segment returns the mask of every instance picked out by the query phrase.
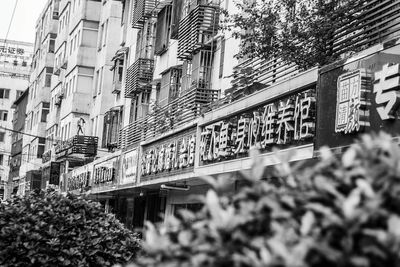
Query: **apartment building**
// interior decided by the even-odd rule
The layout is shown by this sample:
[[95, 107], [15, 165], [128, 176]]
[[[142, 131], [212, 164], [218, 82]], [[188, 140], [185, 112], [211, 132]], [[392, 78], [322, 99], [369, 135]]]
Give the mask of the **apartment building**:
[[[170, 148], [177, 153], [184, 140], [194, 150], [196, 126], [197, 119], [208, 104], [218, 99], [230, 85], [233, 68], [237, 63], [233, 56], [225, 57], [224, 53], [227, 48], [233, 53], [238, 50], [238, 42], [226, 34], [218, 33], [219, 7], [234, 8], [233, 4], [229, 6], [227, 2], [153, 1], [123, 1], [121, 16], [121, 37], [120, 46], [114, 57], [112, 91], [115, 96], [114, 106], [108, 111], [103, 129], [107, 134], [106, 144], [114, 153], [96, 160], [80, 168], [76, 168], [64, 177], [63, 182], [66, 190], [84, 190], [90, 188], [94, 196], [104, 201], [106, 208], [116, 212], [123, 221], [131, 227], [141, 227], [144, 220], [158, 221], [160, 212], [171, 212], [176, 203], [168, 203], [167, 191], [159, 191], [161, 181], [146, 175], [140, 166], [144, 166], [139, 158], [150, 152], [155, 144], [168, 141], [172, 131], [180, 139]], [[194, 163], [192, 158], [185, 166], [173, 167], [176, 180], [192, 172]], [[205, 192], [206, 183], [200, 183], [198, 192]], [[197, 33], [198, 37], [189, 33], [191, 29]], [[167, 173], [158, 173], [159, 178]]]
[[[10, 191], [8, 184], [9, 177], [15, 177], [12, 175], [8, 175], [15, 169], [11, 158], [13, 155], [13, 146], [11, 145], [16, 139], [12, 132], [14, 119], [12, 109], [13, 104], [28, 87], [30, 66], [32, 59], [33, 44], [29, 43], [10, 40], [5, 40], [1, 39], [0, 42], [0, 178], [0, 199], [9, 195]], [[18, 137], [22, 138], [21, 133]]]
[[55, 49], [55, 40], [57, 36], [59, 9], [60, 0], [49, 0], [46, 4], [36, 23], [35, 30], [35, 39], [32, 64], [29, 83], [29, 90], [28, 101], [26, 109], [26, 118], [24, 130], [26, 134], [23, 136], [22, 155], [22, 161], [19, 172], [20, 179], [33, 185], [33, 181], [40, 180], [41, 174], [39, 170], [42, 162], [41, 158], [45, 148], [45, 135], [47, 116], [49, 112], [51, 81], [54, 67]]
[[11, 107], [13, 109], [12, 130], [11, 155], [9, 167], [8, 191], [5, 195], [6, 198], [10, 197], [11, 194], [23, 194], [26, 188], [40, 188], [40, 179], [39, 182], [39, 187], [37, 187], [37, 184], [29, 184], [33, 181], [26, 183], [25, 179], [20, 179], [19, 172], [22, 162], [22, 158], [23, 137], [25, 130], [26, 110], [29, 94], [29, 90], [28, 88], [16, 99]]
[[[398, 106], [392, 104], [399, 86], [399, 23], [397, 17], [398, 6], [389, 1], [364, 6], [356, 22], [341, 30], [333, 43], [334, 49], [347, 58], [331, 65], [299, 72], [296, 66], [286, 64], [277, 57], [270, 60], [250, 59], [236, 60], [233, 56], [239, 49], [239, 42], [217, 29], [221, 7], [237, 13], [232, 1], [179, 1], [121, 0], [120, 43], [112, 58], [112, 83], [100, 90], [109, 90], [114, 94], [113, 105], [107, 106], [103, 126], [102, 141], [111, 153], [104, 156], [99, 155], [91, 162], [65, 172], [60, 181], [60, 189], [77, 193], [86, 191], [105, 205], [106, 210], [113, 212], [128, 226], [134, 228], [143, 226], [144, 221], [160, 221], [163, 213], [167, 218], [181, 208], [195, 210], [202, 206], [190, 195], [205, 194], [209, 187], [200, 177], [224, 175], [231, 178], [230, 191], [242, 185], [243, 175], [252, 175], [249, 171], [252, 163], [249, 154], [251, 148], [259, 148], [258, 162], [267, 167], [265, 178], [271, 177], [270, 169], [288, 158], [290, 162], [311, 160], [317, 156], [322, 145], [329, 145], [340, 151], [362, 133], [384, 129], [398, 136]], [[91, 128], [96, 130], [100, 122], [91, 113]], [[362, 51], [348, 58], [349, 51], [358, 46]], [[71, 142], [70, 149], [80, 149], [80, 145]], [[277, 146], [281, 151], [279, 159], [273, 151]], [[382, 95], [393, 97], [392, 102], [383, 100]], [[96, 72], [102, 67], [100, 62], [96, 67]], [[349, 88], [354, 89], [350, 95]]]
[[42, 172], [44, 184], [52, 184], [59, 186], [60, 176], [101, 156], [107, 155], [111, 148], [108, 143], [108, 132], [107, 123], [110, 111], [115, 105], [116, 98], [112, 91], [114, 71], [114, 63], [113, 59], [120, 44], [121, 10], [121, 1], [100, 1], [86, 0], [76, 1], [60, 1], [59, 29], [55, 44], [56, 48], [51, 92], [50, 111], [48, 118], [46, 134], [47, 139], [46, 150], [42, 158], [43, 167]]

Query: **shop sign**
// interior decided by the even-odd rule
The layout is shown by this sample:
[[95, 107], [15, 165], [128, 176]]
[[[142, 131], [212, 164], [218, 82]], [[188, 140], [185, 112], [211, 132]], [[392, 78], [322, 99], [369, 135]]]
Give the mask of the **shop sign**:
[[72, 175], [67, 177], [67, 185], [68, 191], [77, 190], [79, 190], [89, 186], [90, 176], [91, 178], [91, 172], [89, 171], [84, 171], [84, 172], [73, 174]]
[[160, 145], [156, 145], [150, 148], [145, 150], [142, 157], [141, 166], [141, 174], [142, 176], [170, 171], [174, 170], [183, 169], [194, 165], [195, 153], [195, 145], [196, 139], [195, 134], [185, 136], [176, 138], [169, 141]]
[[[326, 146], [333, 147], [346, 146], [354, 142], [358, 137], [358, 133], [365, 132], [375, 132], [384, 131], [395, 136], [399, 136], [400, 128], [400, 57], [397, 46], [357, 59], [349, 61], [343, 65], [331, 65], [321, 69], [318, 82], [319, 86], [318, 103], [318, 132], [315, 144], [316, 149]], [[334, 97], [337, 101], [332, 101]]]
[[315, 127], [315, 89], [310, 89], [253, 109], [240, 114], [217, 122], [202, 128], [200, 143], [200, 161], [205, 163], [234, 158], [243, 155], [247, 155], [249, 149], [254, 147], [263, 150], [267, 150], [275, 146], [295, 145], [305, 141], [309, 141], [314, 137]]
[[0, 48], [0, 54], [1, 56], [5, 55], [9, 56], [10, 55], [24, 55], [25, 51], [23, 48], [21, 48], [10, 46], [6, 47], [8, 46], [1, 45]]
[[385, 64], [382, 68], [382, 70], [375, 73], [375, 78], [373, 87], [373, 91], [375, 95], [375, 101], [377, 105], [377, 111], [381, 119], [384, 120], [396, 119], [395, 113], [398, 109], [400, 105], [400, 64]]
[[116, 171], [118, 168], [118, 162], [119, 164], [118, 158], [114, 158], [110, 160], [109, 160], [97, 165], [95, 165], [94, 172], [93, 181], [93, 185], [102, 186], [111, 184], [115, 183], [116, 179]]
[[[371, 102], [371, 98], [375, 101], [375, 108], [381, 120], [391, 120], [396, 119], [396, 112], [400, 105], [400, 64], [384, 64], [381, 70], [377, 71], [373, 75], [365, 69], [360, 69], [343, 74], [338, 77], [337, 88], [336, 122], [335, 129], [336, 132], [343, 132], [346, 134], [361, 131], [366, 127], [370, 126], [370, 117], [369, 117]], [[373, 96], [371, 97], [371, 82], [374, 76], [373, 89]]]
[[345, 134], [359, 131], [369, 125], [369, 118], [367, 109], [370, 105], [367, 98], [368, 86], [367, 80], [370, 80], [371, 75], [365, 70], [358, 70], [340, 75], [337, 82], [337, 99], [335, 132], [344, 132]]
[[137, 149], [135, 149], [131, 151], [126, 153], [121, 157], [123, 157], [122, 162], [122, 175], [120, 184], [125, 184], [134, 183], [136, 182], [137, 174], [137, 168], [138, 156]]

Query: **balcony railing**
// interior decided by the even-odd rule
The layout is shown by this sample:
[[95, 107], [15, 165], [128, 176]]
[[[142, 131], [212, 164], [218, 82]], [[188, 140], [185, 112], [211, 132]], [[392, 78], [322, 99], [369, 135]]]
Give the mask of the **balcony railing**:
[[194, 120], [202, 114], [202, 108], [207, 104], [214, 101], [218, 98], [218, 90], [208, 89], [192, 88], [181, 96], [175, 99], [165, 106], [157, 109], [152, 113], [143, 118], [132, 123], [120, 130], [118, 143], [118, 147], [122, 149], [126, 149], [135, 145], [142, 141], [148, 140], [153, 138], [164, 132], [177, 128]]
[[208, 45], [211, 45], [211, 42], [209, 42], [212, 38], [218, 31], [219, 13], [218, 7], [214, 6], [202, 5], [198, 5], [185, 17], [179, 22], [178, 39], [178, 58], [183, 59], [191, 59], [192, 53], [198, 49], [203, 48]]
[[127, 98], [132, 98], [137, 94], [144, 91], [150, 91], [152, 87], [150, 83], [151, 83], [153, 75], [154, 65], [154, 60], [148, 59], [140, 58], [133, 64], [128, 68], [127, 73], [126, 81], [125, 96]]
[[389, 39], [400, 34], [400, 2], [397, 0], [387, 0], [377, 1], [366, 1], [361, 5], [357, 6], [353, 11], [353, 15], [349, 17], [348, 21], [343, 22], [343, 26], [336, 31], [332, 48], [334, 55], [341, 55], [362, 50], [378, 43]]
[[135, 28], [142, 28], [146, 19], [152, 16], [152, 12], [154, 9], [156, 5], [156, 0], [137, 0], [133, 3], [135, 4], [132, 15], [132, 27]]
[[90, 136], [77, 135], [65, 141], [61, 141], [56, 145], [55, 150], [55, 155], [56, 159], [58, 159], [76, 154], [82, 155], [86, 157], [94, 157], [97, 153], [98, 137]]

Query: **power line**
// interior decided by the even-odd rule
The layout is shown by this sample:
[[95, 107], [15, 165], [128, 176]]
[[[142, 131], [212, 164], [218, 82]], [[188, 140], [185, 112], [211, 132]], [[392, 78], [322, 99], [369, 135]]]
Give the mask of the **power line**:
[[7, 40], [9, 33], [13, 20], [17, 5], [18, 4], [18, 0], [15, 0], [15, 4], [14, 7], [10, 21], [6, 35], [5, 39], [5, 43], [7, 43]]
[[50, 141], [61, 141], [60, 139], [50, 138], [45, 137], [31, 134], [16, 130], [12, 129], [2, 126], [0, 126], [0, 129], [2, 129], [16, 133], [18, 133], [29, 136], [36, 138], [40, 138]]

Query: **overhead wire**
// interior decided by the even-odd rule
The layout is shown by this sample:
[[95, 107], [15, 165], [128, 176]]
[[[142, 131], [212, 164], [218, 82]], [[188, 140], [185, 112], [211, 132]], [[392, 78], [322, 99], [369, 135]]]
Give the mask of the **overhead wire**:
[[8, 28], [5, 38], [5, 45], [7, 42], [8, 37], [11, 27], [14, 17], [17, 6], [19, 0], [15, 0], [15, 3], [11, 17], [10, 22], [8, 26]]
[[36, 138], [40, 138], [50, 141], [62, 141], [62, 140], [54, 138], [50, 138], [36, 135], [31, 134], [16, 130], [12, 129], [2, 126], [0, 126], [0, 129], [2, 129], [16, 133], [18, 133], [29, 136]]

